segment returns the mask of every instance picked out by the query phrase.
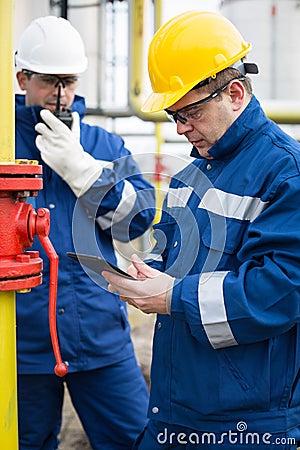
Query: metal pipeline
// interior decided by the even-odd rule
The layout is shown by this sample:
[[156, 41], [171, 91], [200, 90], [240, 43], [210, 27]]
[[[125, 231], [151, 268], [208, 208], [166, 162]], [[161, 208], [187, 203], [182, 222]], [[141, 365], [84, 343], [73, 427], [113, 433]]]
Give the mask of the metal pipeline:
[[[129, 0], [128, 4], [129, 24], [130, 35], [129, 36], [129, 77], [128, 75], [129, 84], [128, 88], [129, 94], [129, 104], [135, 115], [144, 121], [159, 122], [166, 122], [167, 120], [164, 112], [152, 113], [145, 113], [141, 111], [141, 108], [144, 100], [145, 90], [143, 79], [143, 65], [145, 48], [145, 0]], [[160, 24], [161, 20], [162, 0], [156, 0], [154, 8], [155, 19], [155, 28], [156, 30]]]
[[[0, 388], [0, 436], [1, 448], [14, 450], [18, 449], [17, 401], [16, 357], [16, 316], [15, 291], [8, 291], [6, 292], [0, 292], [0, 334], [1, 350], [0, 377], [1, 381]], [[0, 81], [0, 163], [5, 163], [14, 161], [14, 112], [13, 89], [13, 47], [12, 43], [13, 29], [13, 0], [0, 0], [0, 58], [1, 62]]]

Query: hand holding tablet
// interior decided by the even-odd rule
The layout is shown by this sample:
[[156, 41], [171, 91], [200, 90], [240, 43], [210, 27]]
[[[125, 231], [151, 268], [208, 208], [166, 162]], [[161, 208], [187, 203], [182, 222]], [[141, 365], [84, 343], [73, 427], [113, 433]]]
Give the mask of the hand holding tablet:
[[67, 256], [78, 261], [78, 262], [92, 270], [96, 273], [100, 274], [104, 271], [106, 271], [123, 276], [123, 277], [128, 278], [133, 280], [135, 279], [128, 274], [117, 266], [105, 260], [99, 256], [83, 254], [79, 253], [71, 252], [66, 252]]

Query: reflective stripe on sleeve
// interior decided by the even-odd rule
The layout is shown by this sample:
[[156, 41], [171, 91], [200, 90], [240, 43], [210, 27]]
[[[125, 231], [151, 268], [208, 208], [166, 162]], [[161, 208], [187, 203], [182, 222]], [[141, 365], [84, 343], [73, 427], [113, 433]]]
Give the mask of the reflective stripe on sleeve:
[[167, 195], [167, 205], [169, 208], [176, 207], [185, 207], [193, 191], [192, 187], [188, 186], [188, 187], [177, 188], [177, 189], [173, 188], [169, 188]]
[[228, 272], [221, 271], [219, 272], [209, 272], [201, 275], [198, 286], [198, 300], [201, 318], [202, 323], [207, 337], [213, 348], [217, 349], [230, 346], [238, 345], [233, 335], [232, 331], [228, 322], [223, 293], [223, 282]]
[[260, 198], [247, 196], [241, 196], [236, 194], [230, 193], [215, 188], [211, 188], [206, 191], [198, 207], [222, 216], [235, 219], [252, 221], [268, 206], [268, 202], [263, 202]]
[[107, 229], [113, 225], [118, 223], [122, 221], [130, 213], [133, 208], [136, 201], [137, 195], [135, 190], [132, 184], [128, 181], [124, 179], [124, 187], [122, 192], [122, 196], [119, 204], [115, 211], [110, 211], [104, 215], [97, 218], [97, 221], [103, 230]]

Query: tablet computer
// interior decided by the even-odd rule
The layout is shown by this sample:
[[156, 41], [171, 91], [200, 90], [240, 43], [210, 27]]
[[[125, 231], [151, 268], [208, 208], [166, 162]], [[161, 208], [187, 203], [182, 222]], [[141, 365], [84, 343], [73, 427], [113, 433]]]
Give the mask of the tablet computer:
[[124, 277], [129, 278], [134, 280], [134, 278], [121, 269], [115, 265], [105, 260], [99, 256], [84, 254], [72, 252], [65, 253], [71, 258], [76, 260], [83, 265], [87, 267], [97, 273], [101, 275], [104, 270], [113, 273], [120, 275]]

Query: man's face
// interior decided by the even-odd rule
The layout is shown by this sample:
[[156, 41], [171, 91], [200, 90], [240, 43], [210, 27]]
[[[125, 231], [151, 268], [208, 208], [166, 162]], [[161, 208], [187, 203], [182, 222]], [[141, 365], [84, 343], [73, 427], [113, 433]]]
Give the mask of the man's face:
[[[238, 82], [230, 82], [226, 88], [222, 91], [221, 95], [217, 95], [201, 104], [190, 105], [210, 97], [207, 91], [203, 88], [190, 91], [177, 102], [170, 107], [167, 111], [172, 115], [178, 111], [179, 118], [175, 115], [175, 119], [177, 127], [177, 133], [185, 136], [192, 145], [196, 147], [200, 155], [206, 158], [211, 158], [208, 151], [223, 135], [235, 120], [239, 114], [235, 104], [235, 98], [231, 94], [232, 84]], [[181, 116], [184, 120], [180, 120]], [[185, 120], [185, 124], [181, 122]]]
[[44, 74], [17, 72], [17, 79], [21, 89], [26, 91], [26, 106], [40, 106], [54, 112], [56, 105], [58, 93], [58, 86], [61, 85], [60, 100], [60, 108], [64, 107], [67, 108], [73, 103], [78, 77], [76, 74], [68, 74], [50, 75]]

